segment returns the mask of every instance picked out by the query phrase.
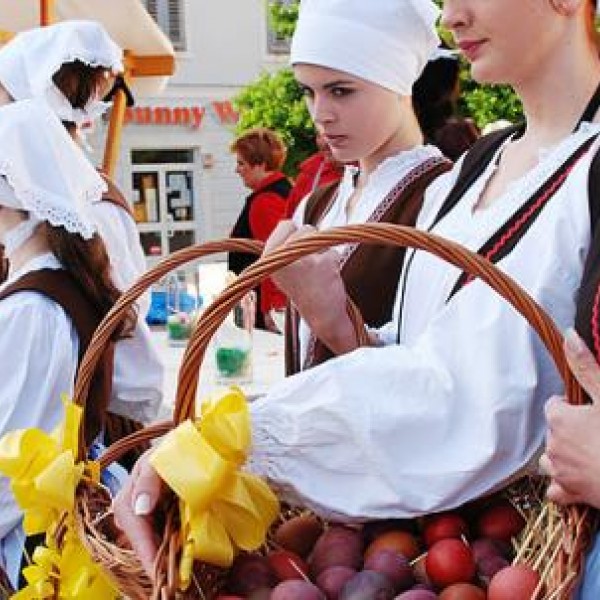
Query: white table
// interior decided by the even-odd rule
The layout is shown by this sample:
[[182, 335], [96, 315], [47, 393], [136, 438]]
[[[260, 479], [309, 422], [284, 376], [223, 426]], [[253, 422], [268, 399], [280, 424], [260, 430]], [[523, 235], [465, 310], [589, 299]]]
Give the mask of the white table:
[[[247, 396], [251, 397], [265, 393], [274, 383], [284, 378], [284, 351], [283, 336], [256, 329], [253, 333], [253, 374], [252, 381], [240, 385]], [[171, 414], [176, 392], [178, 372], [185, 350], [185, 346], [172, 346], [167, 339], [166, 331], [162, 329], [152, 331], [152, 335], [165, 367], [165, 374], [163, 388], [163, 405], [158, 419], [168, 418]], [[223, 386], [216, 383], [216, 367], [214, 363], [214, 358], [209, 348], [200, 372], [197, 401]]]

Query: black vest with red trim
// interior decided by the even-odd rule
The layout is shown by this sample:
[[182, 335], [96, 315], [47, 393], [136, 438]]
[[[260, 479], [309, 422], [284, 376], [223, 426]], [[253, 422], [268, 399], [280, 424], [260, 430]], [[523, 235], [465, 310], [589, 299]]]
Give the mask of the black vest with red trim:
[[[534, 194], [514, 213], [477, 252], [492, 262], [497, 262], [509, 254], [533, 223], [544, 207], [561, 185], [580, 158], [588, 152], [597, 137], [593, 136], [581, 145]], [[457, 204], [472, 185], [482, 174], [503, 142], [511, 135], [518, 131], [519, 127], [515, 126], [491, 134], [480, 139], [466, 155], [456, 182], [428, 230], [433, 229], [453, 208]], [[600, 154], [596, 154], [592, 160], [588, 183], [591, 229], [595, 232], [600, 212], [600, 203], [594, 200], [600, 193]], [[451, 292], [451, 296], [470, 279], [463, 274]]]
[[[600, 152], [597, 152], [590, 165], [587, 190], [589, 205], [591, 241], [577, 298], [575, 328], [594, 353], [600, 363], [600, 228], [598, 224], [600, 220]], [[485, 136], [478, 140], [465, 157], [455, 185], [446, 199], [433, 224], [438, 222], [452, 209], [474, 182], [483, 172], [502, 143], [511, 135], [520, 130], [518, 125]], [[513, 224], [523, 224], [513, 236], [507, 235], [511, 227], [503, 227], [480, 249], [480, 253], [489, 256], [496, 262], [509, 253], [543, 207], [537, 194], [538, 205], [535, 198], [529, 201], [514, 218]], [[451, 296], [469, 280], [463, 273], [452, 290]], [[551, 180], [564, 176], [565, 166], [563, 165]], [[581, 147], [580, 152], [588, 149]]]
[[[257, 197], [264, 193], [271, 193], [275, 194], [281, 198], [282, 203], [285, 202], [291, 190], [291, 185], [288, 179], [283, 176], [281, 178], [252, 193], [246, 198], [244, 206], [231, 232], [231, 238], [255, 239], [250, 224], [250, 213], [252, 205]], [[257, 256], [249, 253], [239, 252], [231, 252], [228, 256], [228, 269], [237, 274], [241, 273], [244, 269], [258, 260]]]

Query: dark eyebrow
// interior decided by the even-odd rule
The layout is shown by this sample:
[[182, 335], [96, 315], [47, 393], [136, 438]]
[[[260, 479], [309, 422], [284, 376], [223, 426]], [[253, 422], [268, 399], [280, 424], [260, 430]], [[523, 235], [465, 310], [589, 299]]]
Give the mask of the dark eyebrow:
[[[328, 90], [336, 87], [353, 85], [357, 82], [350, 80], [337, 80], [335, 81], [329, 82], [323, 85], [321, 89]], [[304, 88], [312, 90], [314, 89], [312, 87], [300, 81], [299, 80], [299, 85]]]
[[330, 89], [336, 87], [343, 86], [352, 85], [356, 82], [349, 80], [335, 80], [337, 81], [330, 82], [324, 85], [323, 86], [324, 89]]

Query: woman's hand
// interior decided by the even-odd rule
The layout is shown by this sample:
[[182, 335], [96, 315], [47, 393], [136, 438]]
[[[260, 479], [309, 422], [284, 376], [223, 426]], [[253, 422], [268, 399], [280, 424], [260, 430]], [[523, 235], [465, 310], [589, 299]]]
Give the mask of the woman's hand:
[[154, 519], [153, 514], [164, 491], [164, 487], [162, 481], [149, 462], [149, 458], [152, 450], [149, 450], [137, 461], [127, 482], [113, 502], [113, 509], [117, 526], [123, 531], [150, 578], [154, 579], [154, 564], [158, 548], [159, 541], [154, 526]]
[[[317, 253], [313, 253], [298, 260], [273, 274], [272, 278], [276, 284], [288, 297], [315, 335], [325, 343], [334, 353], [339, 354], [352, 350], [358, 346], [353, 327], [346, 310], [347, 295], [340, 271], [340, 261], [338, 253], [331, 249]], [[268, 254], [294, 241], [311, 235], [317, 230], [313, 227], [306, 225], [299, 228], [291, 221], [282, 221], [277, 226], [265, 244], [264, 254]]]
[[561, 504], [585, 503], [600, 509], [600, 367], [592, 354], [574, 331], [570, 330], [565, 337], [565, 352], [568, 363], [576, 378], [593, 401], [591, 405], [573, 406], [566, 403], [563, 397], [552, 397], [546, 405], [546, 416], [548, 424], [546, 451], [540, 460], [540, 466], [552, 479], [548, 492], [549, 498]]

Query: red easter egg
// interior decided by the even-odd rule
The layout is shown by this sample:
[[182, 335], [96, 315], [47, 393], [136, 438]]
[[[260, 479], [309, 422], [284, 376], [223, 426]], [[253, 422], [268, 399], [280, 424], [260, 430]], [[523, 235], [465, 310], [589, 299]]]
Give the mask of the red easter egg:
[[473, 579], [476, 569], [471, 550], [463, 541], [455, 539], [444, 539], [436, 543], [430, 548], [426, 558], [426, 572], [431, 581], [438, 587], [443, 588], [456, 583], [469, 582]]

